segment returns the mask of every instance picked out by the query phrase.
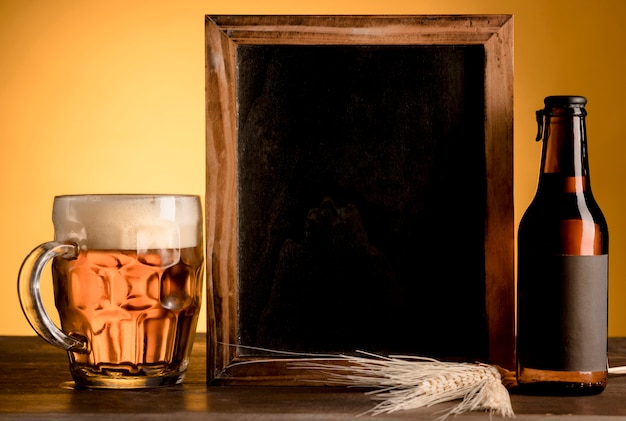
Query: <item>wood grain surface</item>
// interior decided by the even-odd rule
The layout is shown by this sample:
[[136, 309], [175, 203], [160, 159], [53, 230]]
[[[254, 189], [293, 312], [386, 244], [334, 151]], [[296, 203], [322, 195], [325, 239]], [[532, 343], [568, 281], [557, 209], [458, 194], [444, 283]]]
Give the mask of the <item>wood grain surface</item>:
[[[0, 337], [0, 419], [21, 420], [91, 420], [200, 420], [213, 421], [230, 420], [234, 421], [251, 420], [364, 420], [359, 415], [377, 403], [359, 389], [316, 387], [298, 387], [206, 386], [206, 334], [198, 334], [192, 354], [188, 374], [183, 384], [178, 386], [143, 390], [80, 390], [75, 388], [70, 376], [65, 352], [50, 346], [38, 337]], [[555, 421], [602, 420], [626, 420], [626, 407], [623, 402], [626, 391], [626, 376], [610, 375], [607, 389], [601, 395], [586, 397], [541, 397], [512, 394], [511, 398], [517, 421], [541, 420], [548, 418]], [[449, 403], [417, 410], [401, 411], [394, 414], [377, 416], [375, 420], [383, 421], [398, 420], [435, 420], [438, 411], [451, 407]], [[609, 359], [611, 366], [626, 365], [626, 338], [609, 338]], [[481, 412], [472, 412], [453, 418], [468, 421], [498, 419]]]

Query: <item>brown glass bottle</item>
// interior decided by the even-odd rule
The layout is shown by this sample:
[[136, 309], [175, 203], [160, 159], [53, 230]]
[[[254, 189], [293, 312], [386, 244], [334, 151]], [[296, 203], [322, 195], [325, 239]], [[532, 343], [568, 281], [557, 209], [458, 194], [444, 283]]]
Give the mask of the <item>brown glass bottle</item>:
[[589, 176], [585, 119], [586, 98], [578, 96], [553, 96], [545, 98], [545, 109], [537, 111], [538, 133], [537, 140], [544, 138], [540, 174], [536, 195], [523, 216], [518, 230], [518, 301], [517, 376], [520, 392], [531, 394], [576, 395], [596, 394], [603, 391], [607, 381], [607, 338], [608, 230], [606, 221], [592, 194]]

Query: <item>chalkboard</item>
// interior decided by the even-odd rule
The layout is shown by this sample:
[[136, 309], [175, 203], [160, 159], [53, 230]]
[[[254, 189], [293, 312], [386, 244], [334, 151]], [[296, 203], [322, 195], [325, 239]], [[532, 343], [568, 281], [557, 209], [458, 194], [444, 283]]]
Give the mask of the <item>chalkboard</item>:
[[[289, 370], [275, 364], [256, 372], [255, 364], [237, 365], [268, 357], [259, 348], [302, 353], [350, 353], [360, 349], [385, 354], [401, 353], [446, 359], [495, 361], [510, 366], [513, 340], [511, 101], [505, 51], [500, 48], [509, 19], [500, 15], [501, 27], [486, 40], [459, 42], [463, 20], [441, 17], [437, 21], [456, 35], [446, 42], [407, 41], [407, 37], [437, 33], [425, 17], [372, 19], [301, 17], [208, 17], [207, 22], [207, 228], [209, 272], [209, 382], [306, 383], [306, 372], [292, 382]], [[341, 28], [368, 25], [367, 39], [346, 35], [337, 38], [333, 26], [341, 23]], [[388, 29], [402, 24], [403, 43], [397, 41]], [[333, 39], [315, 40], [321, 27]], [[487, 66], [495, 57], [499, 63], [495, 71]], [[491, 95], [501, 95], [496, 110]], [[483, 18], [467, 17], [474, 25]], [[498, 48], [491, 46], [497, 36]]]

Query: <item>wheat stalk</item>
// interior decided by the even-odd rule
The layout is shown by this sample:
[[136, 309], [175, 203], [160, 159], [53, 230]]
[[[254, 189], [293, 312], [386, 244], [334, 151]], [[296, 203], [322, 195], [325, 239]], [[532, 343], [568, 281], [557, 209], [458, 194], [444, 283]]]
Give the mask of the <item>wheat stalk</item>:
[[[239, 345], [239, 347], [289, 356], [294, 358], [266, 359], [236, 362], [232, 365], [256, 364], [276, 361], [287, 362], [290, 368], [319, 371], [328, 377], [323, 383], [374, 389], [366, 393], [381, 402], [360, 415], [376, 415], [426, 407], [455, 400], [462, 400], [450, 409], [442, 411], [436, 421], [442, 421], [450, 415], [456, 415], [471, 411], [484, 411], [504, 417], [514, 417], [510, 397], [506, 386], [515, 386], [514, 373], [492, 365], [481, 364], [445, 362], [430, 358], [414, 356], [386, 356], [360, 351], [356, 353], [360, 355], [310, 354], [275, 350]], [[348, 364], [334, 364], [328, 361], [343, 362]]]
[[409, 356], [396, 356], [386, 357], [360, 352], [366, 356], [340, 356], [348, 363], [348, 367], [312, 361], [305, 361], [291, 364], [294, 368], [323, 371], [328, 377], [329, 382], [340, 385], [371, 388], [375, 389], [368, 393], [381, 402], [363, 414], [375, 415], [425, 407], [454, 400], [462, 401], [445, 412], [437, 420], [443, 420], [449, 416], [477, 410], [485, 411], [505, 417], [514, 417], [509, 394], [503, 383], [503, 379], [497, 367], [484, 364], [477, 364], [444, 362], [429, 358]]

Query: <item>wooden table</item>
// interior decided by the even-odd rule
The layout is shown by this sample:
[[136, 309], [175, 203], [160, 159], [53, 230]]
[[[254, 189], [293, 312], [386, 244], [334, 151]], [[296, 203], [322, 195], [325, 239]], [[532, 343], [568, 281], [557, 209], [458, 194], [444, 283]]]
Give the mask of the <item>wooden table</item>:
[[[44, 419], [49, 420], [83, 419], [150, 420], [201, 420], [208, 421], [231, 420], [317, 420], [357, 420], [362, 421], [370, 418], [356, 416], [372, 407], [372, 400], [361, 391], [352, 389], [319, 387], [228, 387], [206, 386], [205, 379], [206, 336], [200, 333], [196, 339], [189, 373], [183, 385], [158, 389], [117, 391], [113, 390], [82, 390], [74, 389], [67, 365], [66, 353], [49, 345], [37, 337], [0, 337], [0, 418], [26, 420]], [[546, 419], [548, 414], [551, 421], [564, 420], [570, 421], [587, 420], [594, 416], [595, 420], [626, 420], [626, 375], [611, 375], [606, 391], [599, 395], [588, 397], [540, 397], [511, 395], [517, 421]], [[430, 408], [407, 411], [372, 418], [377, 421], [400, 420], [433, 420], [437, 411], [449, 407], [444, 404]], [[609, 345], [611, 366], [626, 365], [626, 338], [610, 338]], [[489, 414], [475, 412], [448, 419], [475, 420], [489, 420]]]

